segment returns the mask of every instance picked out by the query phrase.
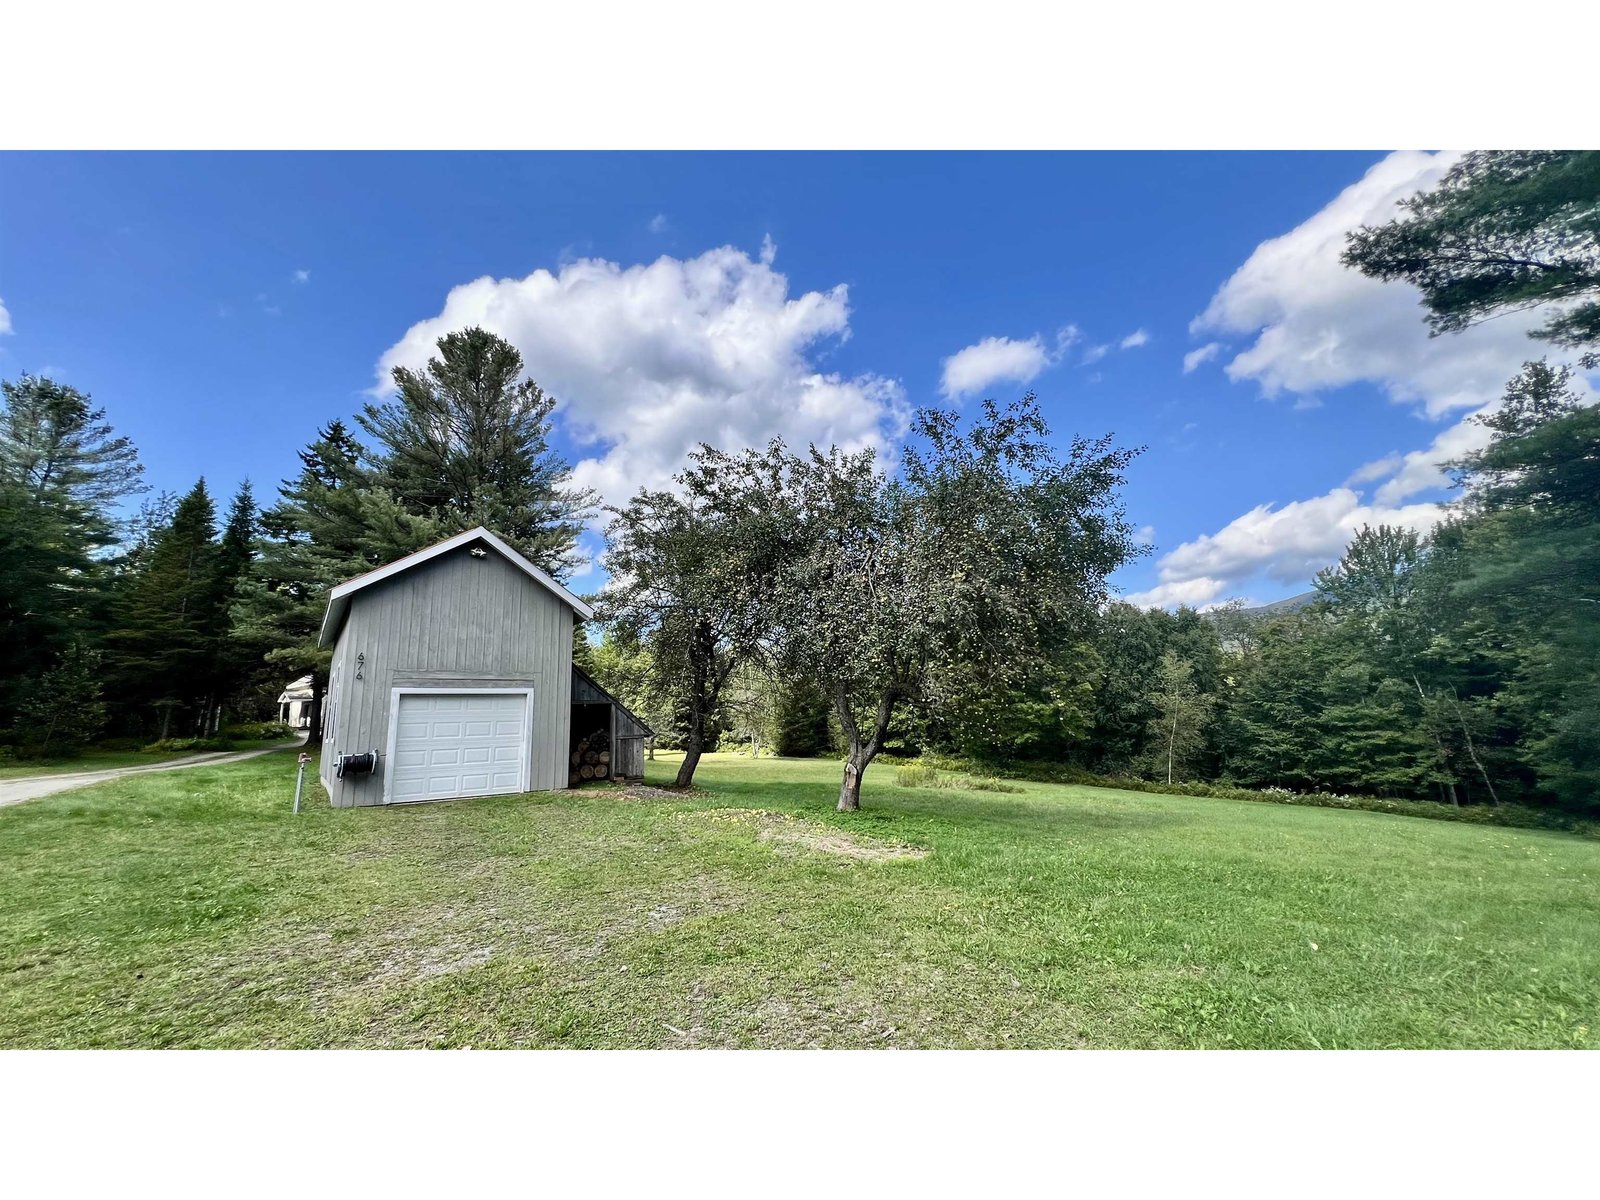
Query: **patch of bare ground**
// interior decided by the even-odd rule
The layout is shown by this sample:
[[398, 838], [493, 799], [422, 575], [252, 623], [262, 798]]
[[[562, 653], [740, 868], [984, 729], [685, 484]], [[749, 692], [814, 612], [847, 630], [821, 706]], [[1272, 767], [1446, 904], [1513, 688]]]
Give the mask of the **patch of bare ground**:
[[745, 826], [752, 829], [757, 840], [771, 845], [777, 853], [791, 855], [808, 851], [868, 862], [924, 859], [932, 852], [926, 848], [868, 838], [833, 827], [781, 812], [766, 810], [728, 808], [682, 813], [683, 818]]
[[692, 786], [684, 789], [654, 786], [641, 783], [615, 785], [606, 792], [614, 798], [638, 802], [671, 802], [708, 795], [704, 790]]

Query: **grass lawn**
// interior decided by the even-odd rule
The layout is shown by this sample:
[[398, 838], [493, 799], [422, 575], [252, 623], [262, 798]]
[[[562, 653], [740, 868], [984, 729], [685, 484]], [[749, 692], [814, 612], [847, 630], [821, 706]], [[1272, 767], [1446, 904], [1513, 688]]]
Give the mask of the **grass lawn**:
[[[1567, 835], [1334, 811], [1029, 783], [1020, 794], [902, 790], [886, 762], [869, 772], [861, 814], [835, 815], [838, 763], [707, 757], [698, 797], [629, 798], [607, 789], [382, 809], [332, 811], [315, 785], [310, 810], [291, 816], [292, 755], [124, 780], [0, 810], [0, 1046], [1057, 1047], [1589, 1047], [1600, 1041], [1600, 841]], [[650, 763], [652, 780], [666, 781], [676, 763]], [[896, 858], [897, 845], [931, 853]]]
[[[0, 766], [0, 781], [46, 775], [86, 773], [122, 768], [156, 765], [209, 752], [192, 750], [155, 752], [133, 751], [110, 751], [91, 748], [79, 757], [67, 759], [52, 759], [40, 762], [8, 762]], [[214, 753], [236, 753], [291, 744], [287, 739], [242, 741], [232, 744], [228, 750]]]

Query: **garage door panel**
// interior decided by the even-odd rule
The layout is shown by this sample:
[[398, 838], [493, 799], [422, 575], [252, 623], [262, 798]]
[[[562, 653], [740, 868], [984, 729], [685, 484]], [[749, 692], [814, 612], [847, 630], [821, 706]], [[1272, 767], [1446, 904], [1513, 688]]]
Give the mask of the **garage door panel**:
[[529, 697], [520, 691], [474, 695], [422, 693], [401, 693], [397, 699], [396, 738], [389, 792], [390, 801], [418, 801], [516, 792], [523, 787], [525, 767], [531, 756], [527, 723]]

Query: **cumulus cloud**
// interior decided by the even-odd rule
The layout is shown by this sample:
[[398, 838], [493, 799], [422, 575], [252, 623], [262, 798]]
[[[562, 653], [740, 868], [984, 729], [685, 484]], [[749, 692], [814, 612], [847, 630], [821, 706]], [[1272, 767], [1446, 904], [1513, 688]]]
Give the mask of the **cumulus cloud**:
[[669, 226], [669, 222], [665, 213], [657, 213], [648, 223], [647, 227], [650, 233], [659, 234], [665, 232]]
[[4, 303], [3, 298], [0, 298], [0, 335], [8, 334], [12, 333], [12, 327], [10, 315]]
[[[1335, 561], [1360, 525], [1387, 523], [1426, 531], [1443, 514], [1440, 504], [1404, 502], [1449, 483], [1442, 465], [1486, 444], [1487, 432], [1473, 417], [1496, 407], [1505, 384], [1528, 358], [1563, 355], [1526, 335], [1548, 315], [1538, 311], [1508, 315], [1456, 334], [1430, 338], [1416, 290], [1405, 284], [1376, 282], [1339, 262], [1349, 231], [1362, 224], [1379, 224], [1400, 215], [1395, 202], [1432, 187], [1461, 156], [1454, 153], [1399, 152], [1385, 158], [1316, 214], [1286, 234], [1263, 242], [1219, 289], [1190, 332], [1241, 337], [1249, 343], [1224, 369], [1232, 381], [1254, 381], [1266, 395], [1292, 394], [1297, 407], [1315, 406], [1332, 390], [1365, 382], [1429, 421], [1452, 420], [1422, 448], [1384, 456], [1358, 467], [1339, 489], [1277, 507], [1261, 505], [1217, 531], [1181, 545], [1158, 561], [1159, 587], [1141, 595], [1153, 603], [1193, 602], [1214, 585], [1213, 600], [1256, 574], [1282, 584], [1305, 585], [1315, 571]], [[1213, 340], [1184, 356], [1185, 374], [1223, 354], [1222, 342]], [[1354, 486], [1379, 483], [1369, 503]]]
[[905, 431], [909, 408], [899, 382], [870, 374], [850, 376], [821, 369], [818, 352], [850, 336], [847, 287], [790, 296], [788, 280], [771, 266], [776, 249], [768, 239], [758, 260], [733, 247], [720, 247], [688, 260], [664, 256], [651, 263], [625, 266], [599, 259], [582, 259], [520, 278], [480, 278], [451, 289], [439, 314], [416, 323], [379, 359], [376, 395], [389, 392], [391, 368], [424, 366], [442, 334], [476, 324], [507, 338], [523, 353], [529, 374], [558, 399], [558, 417], [567, 433], [590, 452], [574, 465], [577, 484], [596, 488], [609, 503], [623, 502], [642, 485], [663, 486], [700, 440], [728, 449], [762, 445], [776, 435], [800, 447], [810, 442], [889, 449]]
[[1140, 328], [1122, 339], [1119, 344], [1120, 348], [1124, 350], [1136, 348], [1147, 344], [1151, 337], [1145, 329]]
[[311, 276], [310, 270], [306, 269], [296, 269], [292, 275], [292, 281], [296, 284], [304, 284], [308, 282]]
[[[1429, 446], [1400, 456], [1391, 477], [1376, 492], [1375, 499], [1381, 504], [1392, 504], [1423, 491], [1448, 486], [1449, 480], [1443, 465], [1461, 458], [1488, 445], [1492, 433], [1475, 419], [1475, 412], [1438, 434]], [[1485, 413], [1499, 407], [1498, 402], [1485, 406], [1479, 413]], [[1384, 478], [1375, 473], [1371, 479]]]
[[1345, 547], [1362, 526], [1386, 524], [1425, 532], [1438, 522], [1443, 508], [1431, 502], [1400, 506], [1364, 502], [1361, 492], [1342, 486], [1322, 496], [1277, 506], [1261, 504], [1215, 532], [1183, 544], [1159, 560], [1157, 587], [1127, 598], [1142, 605], [1201, 604], [1215, 601], [1247, 579], [1261, 576], [1283, 585], [1306, 585], [1318, 570], [1338, 560]]
[[1216, 358], [1223, 348], [1221, 343], [1212, 341], [1186, 354], [1183, 360], [1183, 374], [1191, 373], [1200, 366]]
[[1450, 336], [1430, 337], [1416, 290], [1406, 284], [1375, 281], [1339, 262], [1348, 232], [1362, 224], [1379, 224], [1400, 215], [1395, 202], [1434, 186], [1461, 155], [1455, 153], [1396, 152], [1381, 161], [1320, 211], [1288, 233], [1262, 243], [1220, 289], [1191, 327], [1196, 334], [1220, 333], [1253, 337], [1255, 341], [1226, 365], [1230, 379], [1256, 381], [1267, 395], [1316, 393], [1363, 382], [1379, 385], [1394, 401], [1420, 407], [1430, 418], [1481, 406], [1496, 398], [1523, 361], [1546, 351], [1526, 335], [1547, 318], [1543, 311], [1509, 314]]
[[1039, 335], [1022, 342], [1008, 337], [988, 337], [944, 359], [940, 390], [947, 398], [954, 399], [978, 393], [1000, 381], [1030, 382], [1055, 360]]
[[1349, 475], [1345, 481], [1345, 486], [1350, 487], [1386, 478], [1394, 474], [1404, 461], [1403, 456], [1397, 453], [1391, 453], [1378, 459], [1364, 464]]
[[1199, 609], [1212, 605], [1228, 585], [1222, 580], [1201, 577], [1160, 584], [1149, 590], [1132, 593], [1122, 598], [1127, 602], [1143, 608], [1158, 607], [1176, 607], [1183, 605]]

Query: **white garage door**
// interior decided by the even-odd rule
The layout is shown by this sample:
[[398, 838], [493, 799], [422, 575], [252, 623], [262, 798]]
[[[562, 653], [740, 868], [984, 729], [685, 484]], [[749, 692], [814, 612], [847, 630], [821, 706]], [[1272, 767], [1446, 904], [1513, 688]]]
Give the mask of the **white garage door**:
[[527, 693], [517, 692], [464, 693], [399, 693], [395, 715], [394, 747], [388, 794], [389, 802], [407, 802], [508, 793], [525, 790], [526, 769], [530, 755]]

